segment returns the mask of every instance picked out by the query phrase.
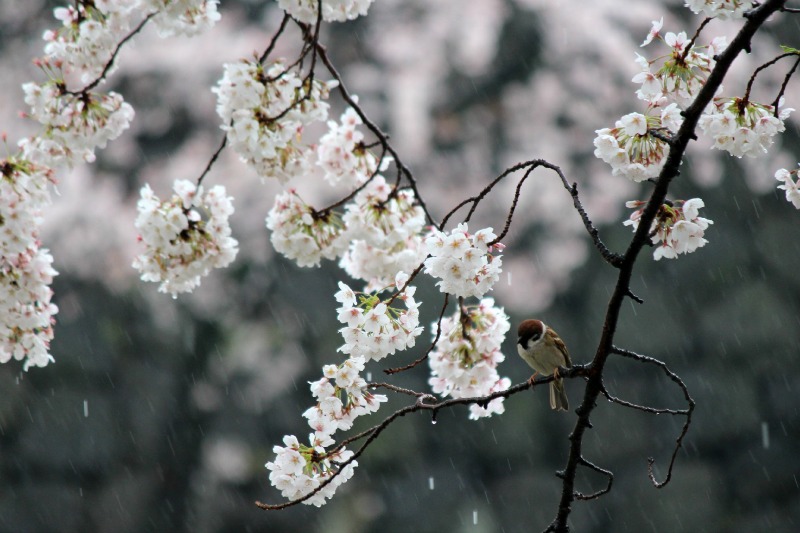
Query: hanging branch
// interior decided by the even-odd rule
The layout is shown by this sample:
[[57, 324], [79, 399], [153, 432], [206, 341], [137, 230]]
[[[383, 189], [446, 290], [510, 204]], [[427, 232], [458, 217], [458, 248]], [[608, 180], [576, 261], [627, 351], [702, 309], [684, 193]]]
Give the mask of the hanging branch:
[[142, 30], [145, 26], [158, 12], [154, 12], [149, 14], [132, 30], [124, 37], [117, 44], [111, 56], [105, 65], [100, 75], [94, 80], [83, 88], [77, 91], [65, 91], [62, 93], [76, 96], [87, 93], [98, 86], [106, 78], [123, 46]]
[[436, 223], [419, 190], [416, 180], [408, 167], [404, 164], [396, 151], [389, 143], [389, 138], [366, 114], [347, 89], [341, 76], [327, 54], [326, 48], [317, 42], [316, 47], [321, 60], [329, 72], [339, 83], [338, 89], [342, 97], [355, 111], [364, 124], [378, 140], [384, 151], [389, 153], [392, 157], [400, 175], [407, 180], [415, 194], [416, 199], [419, 203], [425, 214], [429, 224], [441, 230], [441, 225]]
[[[522, 383], [512, 386], [503, 391], [498, 391], [484, 396], [467, 398], [454, 398], [433, 403], [424, 403], [428, 400], [436, 400], [436, 396], [426, 393], [421, 393], [383, 383], [370, 384], [371, 389], [380, 387], [416, 397], [415, 403], [402, 408], [394, 412], [378, 424], [344, 440], [338, 445], [325, 454], [329, 456], [338, 453], [347, 445], [362, 439], [366, 439], [362, 445], [357, 449], [349, 459], [337, 464], [338, 470], [322, 482], [312, 491], [302, 497], [278, 504], [268, 504], [258, 501], [254, 502], [256, 506], [264, 510], [281, 510], [301, 503], [309, 499], [319, 492], [336, 478], [344, 468], [354, 462], [375, 440], [383, 431], [400, 418], [411, 413], [426, 411], [430, 412], [434, 421], [440, 410], [448, 409], [458, 406], [467, 406], [474, 404], [484, 407], [493, 400], [499, 398], [508, 398], [513, 395], [535, 387], [547, 384], [554, 380], [554, 376], [541, 376], [533, 381], [527, 380]], [[569, 379], [577, 377], [584, 377], [589, 373], [586, 365], [575, 365], [569, 368], [559, 372], [559, 377]]]

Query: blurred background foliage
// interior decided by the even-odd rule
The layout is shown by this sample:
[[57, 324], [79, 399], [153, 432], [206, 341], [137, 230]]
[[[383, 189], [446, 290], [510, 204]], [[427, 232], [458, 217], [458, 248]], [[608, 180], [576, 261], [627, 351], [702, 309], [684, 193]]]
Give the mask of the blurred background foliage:
[[[230, 270], [212, 275], [193, 295], [173, 300], [138, 282], [129, 266], [135, 251], [132, 206], [145, 179], [164, 192], [174, 178], [198, 176], [220, 135], [209, 88], [219, 76], [221, 65], [264, 47], [280, 16], [274, 2], [223, 1], [221, 27], [195, 41], [148, 44], [144, 35], [124, 55], [111, 85], [135, 105], [137, 125], [90, 166], [63, 178], [46, 237], [60, 272], [54, 287], [59, 312], [51, 366], [26, 372], [11, 362], [0, 369], [0, 532], [408, 532], [517, 532], [542, 530], [553, 518], [562, 486], [553, 473], [564, 466], [574, 416], [550, 412], [543, 388], [510, 398], [504, 415], [472, 423], [465, 408], [440, 413], [436, 426], [424, 415], [399, 420], [362, 457], [355, 476], [327, 506], [266, 513], [254, 508], [253, 501], [280, 501], [263, 468], [283, 435], [310, 432], [300, 415], [311, 403], [307, 382], [318, 379], [320, 366], [337, 360], [338, 337], [332, 294], [343, 275], [330, 263], [317, 270], [299, 269], [271, 252], [263, 221], [276, 188], [261, 184], [229, 153], [211, 177], [235, 192], [242, 253]], [[571, 526], [581, 532], [702, 531], [797, 531], [800, 526], [798, 449], [800, 373], [798, 323], [800, 304], [798, 214], [774, 188], [771, 173], [798, 160], [798, 128], [791, 122], [783, 139], [784, 152], [757, 163], [721, 158], [705, 149], [692, 152], [671, 192], [673, 198], [703, 197], [712, 226], [707, 247], [678, 260], [654, 262], [646, 252], [635, 269], [634, 289], [646, 304], [629, 303], [623, 314], [616, 344], [664, 360], [685, 380], [698, 406], [670, 485], [656, 490], [647, 478], [647, 458], [653, 456], [661, 480], [683, 419], [648, 415], [606, 403], [596, 410], [584, 455], [615, 474], [612, 493], [595, 502], [576, 503]], [[588, 208], [612, 250], [624, 250], [630, 236], [621, 202], [648, 194], [612, 180], [591, 156], [593, 131], [612, 122], [634, 104], [632, 51], [665, 6], [671, 29], [695, 27], [680, 2], [602, 2], [579, 8], [526, 0], [436, 1], [377, 0], [368, 18], [325, 28], [325, 42], [369, 112], [392, 134], [439, 216], [512, 162], [546, 156], [579, 182]], [[535, 313], [567, 339], [575, 363], [592, 359], [616, 273], [589, 248], [567, 195], [551, 175], [526, 187], [504, 259], [514, 275], [494, 292], [516, 323]], [[39, 76], [28, 60], [38, 54], [41, 30], [52, 25], [53, 2], [1, 0], [0, 23], [7, 132], [26, 131], [11, 112], [22, 109], [20, 83]], [[681, 392], [656, 368], [612, 357], [605, 384], [613, 395], [655, 407], [683, 407]], [[531, 372], [515, 355], [514, 335], [508, 335], [501, 374], [521, 383]], [[478, 212], [483, 224], [500, 227], [513, 182]], [[796, 32], [795, 22], [773, 23], [761, 44], [767, 57]], [[433, 320], [442, 302], [431, 281], [421, 280], [424, 324]], [[426, 367], [396, 376], [395, 384], [426, 391]], [[603, 486], [604, 478], [582, 471], [578, 489], [587, 493]], [[398, 366], [418, 357], [430, 338], [425, 334], [416, 350], [395, 356], [386, 366]], [[581, 383], [566, 384], [573, 406], [580, 402]], [[382, 415], [408, 400], [392, 397]], [[382, 379], [382, 365], [372, 364], [372, 379]]]

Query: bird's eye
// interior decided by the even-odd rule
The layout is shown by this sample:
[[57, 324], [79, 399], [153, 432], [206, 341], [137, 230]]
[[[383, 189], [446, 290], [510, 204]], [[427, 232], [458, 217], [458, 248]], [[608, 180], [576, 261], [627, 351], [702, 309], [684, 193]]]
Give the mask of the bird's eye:
[[532, 339], [534, 341], [538, 340], [541, 336], [542, 335], [538, 332], [533, 334]]

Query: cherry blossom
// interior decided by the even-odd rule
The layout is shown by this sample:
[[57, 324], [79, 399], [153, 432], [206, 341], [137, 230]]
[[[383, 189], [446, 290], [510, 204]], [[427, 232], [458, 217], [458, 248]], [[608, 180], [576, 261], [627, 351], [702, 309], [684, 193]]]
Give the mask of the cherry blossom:
[[[45, 130], [40, 136], [23, 142], [22, 146], [26, 151], [26, 155], [48, 166], [56, 167], [73, 164], [80, 159], [89, 162], [95, 159], [94, 151], [96, 147], [104, 148], [109, 140], [115, 139], [128, 128], [134, 115], [134, 109], [117, 93], [85, 93], [80, 95], [64, 94], [58, 80], [52, 80], [44, 84], [30, 82], [23, 85], [25, 101], [31, 108], [29, 116], [44, 126]], [[37, 159], [37, 155], [44, 157], [44, 161]]]
[[[663, 204], [659, 209], [655, 219], [651, 226], [651, 241], [656, 245], [653, 256], [656, 261], [662, 258], [677, 258], [678, 254], [690, 253], [703, 246], [708, 242], [704, 237], [704, 232], [713, 221], [699, 216], [699, 209], [705, 205], [701, 199], [695, 198], [688, 200], [680, 200]], [[625, 206], [636, 209], [623, 224], [632, 227], [634, 231], [638, 228], [640, 219], [643, 213], [646, 202], [640, 201], [628, 201]]]
[[212, 91], [218, 95], [217, 112], [223, 120], [221, 128], [227, 132], [229, 143], [244, 161], [252, 165], [261, 178], [275, 178], [284, 183], [296, 176], [308, 175], [314, 154], [312, 149], [299, 141], [305, 126], [314, 122], [327, 120], [329, 106], [325, 101], [335, 83], [304, 80], [281, 62], [274, 63], [266, 68], [256, 60], [244, 60], [239, 62], [226, 64], [223, 77]]
[[272, 231], [270, 239], [276, 251], [296, 262], [298, 266], [304, 267], [317, 266], [322, 258], [333, 259], [341, 255], [347, 246], [347, 242], [342, 236], [342, 224], [338, 215], [332, 211], [321, 213], [317, 212], [303, 201], [293, 189], [276, 196], [274, 205], [266, 219], [266, 227]]
[[[345, 342], [338, 350], [353, 357], [376, 360], [382, 359], [398, 350], [403, 350], [413, 347], [423, 328], [419, 326], [419, 304], [413, 297], [416, 290], [415, 286], [405, 286], [408, 276], [400, 271], [393, 287], [398, 290], [397, 295], [383, 300], [378, 296], [379, 290], [375, 293], [357, 293], [340, 281], [336, 299], [345, 302], [338, 310], [338, 320], [346, 326], [339, 330]], [[394, 307], [394, 302], [402, 302], [405, 308]], [[350, 299], [350, 294], [358, 296], [357, 302]]]
[[[352, 20], [360, 16], [366, 15], [371, 3], [375, 0], [322, 0], [322, 19], [327, 22]], [[280, 8], [299, 21], [309, 24], [316, 23], [318, 16], [318, 6], [319, 0], [278, 0]]]
[[317, 404], [303, 413], [309, 424], [315, 431], [316, 438], [324, 438], [332, 436], [337, 430], [349, 430], [358, 416], [374, 413], [380, 408], [380, 404], [388, 401], [386, 396], [370, 392], [367, 382], [359, 375], [364, 369], [365, 360], [360, 357], [351, 357], [339, 365], [324, 365], [321, 379], [310, 384], [312, 395], [318, 400]]
[[[657, 177], [662, 169], [669, 151], [669, 146], [663, 139], [663, 134], [677, 131], [682, 121], [677, 105], [673, 103], [664, 108], [651, 107], [649, 111], [656, 115], [645, 115], [638, 113], [629, 113], [616, 122], [614, 128], [604, 128], [596, 131], [597, 135], [594, 141], [595, 148], [594, 155], [611, 165], [613, 175], [625, 177], [635, 182]], [[657, 131], [661, 131], [661, 136], [652, 135]]]
[[63, 22], [59, 29], [44, 31], [43, 38], [46, 42], [44, 50], [45, 56], [42, 60], [43, 64], [62, 69], [64, 73], [79, 72], [82, 83], [89, 83], [99, 77], [105, 70], [107, 75], [113, 73], [116, 67], [114, 63], [107, 70], [107, 65], [111, 59], [119, 39], [130, 30], [134, 10], [139, 7], [140, 0], [114, 1], [112, 2], [77, 3], [75, 6], [59, 7], [54, 9], [55, 18]]
[[504, 247], [500, 244], [489, 245], [496, 237], [491, 228], [481, 229], [473, 235], [468, 233], [467, 223], [461, 223], [449, 234], [433, 229], [425, 241], [427, 251], [430, 256], [425, 262], [425, 272], [440, 280], [436, 283], [441, 291], [461, 297], [482, 297], [498, 280], [502, 265], [501, 255], [493, 255], [492, 251], [501, 251]]
[[791, 172], [786, 169], [779, 169], [774, 176], [776, 179], [782, 182], [782, 184], [776, 187], [785, 191], [785, 196], [787, 201], [793, 204], [795, 208], [800, 209], [800, 180], [796, 181], [792, 179], [797, 177], [799, 169], [795, 169]]
[[53, 259], [48, 250], [40, 247], [39, 232], [44, 210], [50, 203], [50, 195], [47, 186], [54, 181], [52, 170], [19, 156], [12, 156], [0, 162], [0, 317], [0, 364], [12, 359], [24, 361], [24, 370], [32, 366], [43, 367], [54, 360], [49, 353], [49, 343], [53, 336], [54, 316], [59, 310], [51, 301], [53, 293], [50, 286], [57, 272], [52, 268]]
[[353, 453], [345, 448], [337, 448], [335, 452], [326, 452], [325, 448], [335, 443], [331, 438], [319, 438], [312, 434], [309, 439], [310, 445], [302, 445], [294, 435], [288, 435], [283, 438], [284, 446], [275, 445], [272, 450], [276, 455], [275, 460], [265, 464], [270, 473], [270, 481], [287, 499], [295, 500], [307, 495], [318, 488], [322, 483], [333, 477], [331, 482], [302, 503], [319, 507], [333, 496], [337, 488], [352, 477], [357, 461], [352, 461], [343, 467], [339, 466], [353, 457]]
[[755, 3], [750, 1], [736, 0], [685, 0], [685, 4], [693, 13], [698, 14], [702, 13], [706, 16], [711, 17], [716, 17], [722, 20], [731, 19], [742, 18], [747, 11], [753, 9]]
[[765, 154], [774, 141], [773, 137], [778, 133], [785, 131], [784, 121], [794, 109], [783, 107], [783, 98], [779, 103], [777, 114], [773, 105], [760, 104], [739, 98], [717, 97], [697, 124], [702, 132], [714, 140], [713, 148], [727, 151], [737, 157], [757, 157]]
[[[372, 175], [378, 171], [378, 160], [367, 150], [363, 140], [365, 135], [356, 128], [363, 122], [353, 108], [349, 108], [340, 116], [340, 124], [333, 121], [328, 121], [328, 131], [321, 137], [317, 146], [317, 163], [325, 172], [324, 179], [332, 185], [340, 184], [347, 188], [353, 188], [367, 181]], [[384, 158], [380, 170], [385, 170], [390, 162], [389, 158]]]
[[350, 243], [339, 264], [350, 276], [367, 282], [367, 291], [389, 285], [399, 271], [411, 272], [424, 260], [427, 254], [423, 241], [425, 219], [424, 210], [417, 204], [414, 192], [409, 189], [400, 190], [390, 187], [382, 176], [377, 175], [366, 187], [357, 194], [353, 202], [348, 203], [342, 220], [346, 229], [342, 238]]
[[[693, 45], [687, 54], [686, 48], [690, 42], [685, 32], [674, 33], [668, 32], [662, 36], [661, 31], [663, 24], [663, 18], [658, 21], [653, 21], [652, 29], [641, 46], [646, 46], [656, 39], [663, 41], [671, 49], [669, 54], [650, 61], [636, 53], [636, 61], [642, 70], [632, 78], [633, 82], [642, 85], [636, 93], [638, 98], [647, 101], [650, 105], [659, 106], [667, 105], [661, 100], [666, 99], [666, 103], [676, 103], [682, 108], [686, 108], [694, 99], [699, 91], [704, 85], [708, 76], [715, 65], [714, 56], [722, 52], [727, 45], [725, 36], [714, 38], [708, 46]], [[652, 67], [661, 64], [654, 72]]]
[[158, 14], [154, 19], [160, 37], [167, 37], [175, 35], [193, 36], [212, 28], [221, 17], [217, 10], [218, 0], [142, 0], [143, 7], [149, 11], [157, 10]]
[[185, 180], [177, 180], [173, 188], [175, 193], [169, 200], [161, 201], [147, 184], [141, 190], [141, 197], [137, 205], [139, 213], [135, 224], [140, 233], [140, 239], [146, 250], [134, 260], [133, 267], [140, 271], [142, 280], [160, 282], [159, 292], [168, 292], [175, 296], [178, 292], [191, 292], [212, 269], [225, 267], [232, 262], [238, 251], [238, 243], [231, 235], [228, 219], [233, 212], [232, 198], [228, 197], [223, 186], [218, 185], [206, 191]]
[[[510, 327], [509, 319], [502, 309], [494, 306], [494, 299], [488, 298], [480, 301], [479, 305], [467, 307], [448, 317], [442, 318], [440, 340], [435, 349], [429, 356], [431, 375], [429, 382], [434, 392], [444, 397], [465, 398], [481, 396], [508, 389], [511, 383], [508, 378], [500, 378], [497, 372], [497, 367], [505, 358], [500, 349], [501, 344]], [[484, 406], [474, 404], [470, 405], [470, 420], [504, 413], [503, 398], [496, 398]], [[432, 329], [435, 336], [436, 326], [434, 322]]]

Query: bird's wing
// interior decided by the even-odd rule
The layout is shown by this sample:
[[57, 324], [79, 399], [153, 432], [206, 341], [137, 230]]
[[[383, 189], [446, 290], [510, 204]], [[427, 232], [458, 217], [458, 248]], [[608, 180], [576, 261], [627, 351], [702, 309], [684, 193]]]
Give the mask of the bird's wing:
[[568, 368], [572, 366], [570, 356], [565, 344], [560, 338], [556, 337], [554, 340], [556, 346], [563, 355], [565, 360], [565, 367]]

